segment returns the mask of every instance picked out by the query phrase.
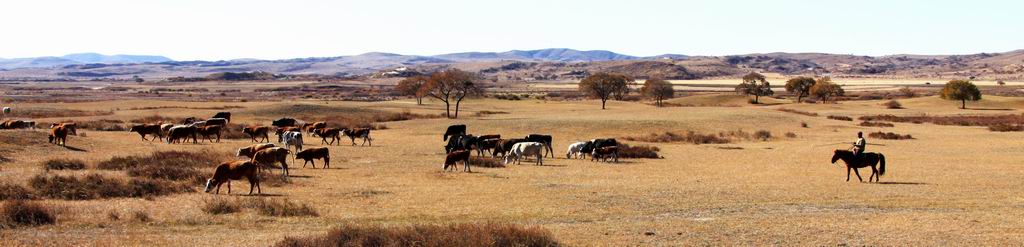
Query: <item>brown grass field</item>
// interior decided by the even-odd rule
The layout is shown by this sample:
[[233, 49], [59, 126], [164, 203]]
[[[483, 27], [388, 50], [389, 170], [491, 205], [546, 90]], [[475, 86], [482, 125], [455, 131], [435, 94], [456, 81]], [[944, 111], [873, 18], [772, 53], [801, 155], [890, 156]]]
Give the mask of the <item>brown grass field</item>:
[[[349, 146], [347, 137], [341, 146], [331, 146], [332, 169], [313, 169], [290, 162], [292, 176], [287, 183], [266, 181], [262, 186], [261, 203], [289, 203], [311, 207], [315, 215], [275, 216], [255, 206], [228, 207], [224, 213], [211, 214], [207, 205], [219, 198], [249, 200], [247, 181], [233, 181], [233, 195], [202, 193], [202, 184], [190, 181], [192, 191], [160, 196], [80, 200], [34, 199], [54, 212], [56, 223], [0, 229], [0, 246], [83, 245], [116, 246], [269, 246], [290, 237], [318, 236], [342, 225], [404, 227], [423, 224], [508, 223], [547, 229], [560, 244], [573, 246], [785, 245], [972, 246], [1024, 245], [1024, 170], [1020, 168], [1023, 132], [994, 132], [986, 127], [904, 123], [894, 123], [894, 127], [862, 127], [859, 121], [835, 121], [825, 116], [914, 115], [1021, 115], [1024, 98], [989, 96], [979, 102], [968, 102], [968, 110], [957, 109], [958, 103], [931, 96], [898, 100], [905, 109], [886, 109], [884, 100], [842, 101], [837, 104], [794, 104], [787, 100], [764, 97], [762, 105], [748, 105], [742, 97], [726, 93], [690, 96], [667, 101], [684, 107], [658, 108], [642, 102], [609, 101], [608, 110], [600, 110], [599, 101], [580, 101], [471, 99], [465, 102], [459, 119], [427, 118], [382, 123], [388, 128], [372, 131], [373, 147]], [[249, 139], [224, 139], [221, 143], [175, 144], [142, 141], [136, 133], [83, 130], [68, 139], [68, 149], [46, 143], [45, 129], [35, 130], [0, 130], [0, 182], [27, 187], [36, 174], [69, 175], [99, 174], [127, 178], [123, 171], [95, 169], [96, 163], [118, 156], [141, 155], [170, 150], [228, 152], [250, 144]], [[345, 115], [348, 108], [437, 115], [445, 106], [435, 100], [418, 107], [413, 100], [373, 102], [327, 101], [190, 102], [135, 99], [61, 103], [21, 103], [19, 107], [74, 110], [96, 114], [78, 117], [35, 118], [39, 121], [116, 119], [125, 121], [159, 114], [165, 117], [211, 116], [220, 107], [235, 106], [233, 123], [265, 124], [278, 117], [260, 113], [260, 109], [281, 109], [294, 105], [316, 105], [332, 114]], [[534, 132], [554, 135], [555, 159], [546, 159], [541, 167], [528, 162], [496, 168], [474, 167], [472, 173], [443, 171], [444, 150], [441, 135], [449, 124], [468, 124], [470, 134], [500, 134], [504, 137], [520, 137]], [[619, 164], [564, 159], [568, 143], [595, 138], [641, 136], [670, 132], [718, 133], [740, 131], [770, 130], [770, 140], [738, 139], [722, 144], [692, 144], [688, 142], [626, 143], [659, 147], [662, 159], [621, 159]], [[833, 149], [847, 149], [858, 131], [909, 134], [915, 139], [904, 140], [869, 139], [868, 151], [886, 154], [888, 170], [879, 183], [845, 182], [845, 166], [829, 164]], [[44, 170], [42, 163], [55, 157], [85, 160], [87, 169]], [[779, 107], [818, 114], [814, 116], [778, 111]], [[307, 147], [320, 147], [318, 138], [306, 137]], [[472, 114], [481, 111], [508, 112], [504, 114]], [[871, 169], [861, 169], [866, 181]]]

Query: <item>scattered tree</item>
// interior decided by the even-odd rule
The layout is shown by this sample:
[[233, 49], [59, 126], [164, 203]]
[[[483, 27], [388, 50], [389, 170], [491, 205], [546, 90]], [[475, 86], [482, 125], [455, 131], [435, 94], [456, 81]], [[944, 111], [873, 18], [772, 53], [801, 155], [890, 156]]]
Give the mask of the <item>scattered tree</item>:
[[650, 98], [655, 100], [658, 107], [662, 107], [662, 101], [665, 99], [670, 99], [674, 97], [674, 90], [673, 85], [669, 82], [660, 78], [653, 78], [646, 80], [641, 90], [644, 95]]
[[960, 109], [966, 109], [966, 100], [977, 101], [982, 98], [980, 90], [972, 82], [965, 80], [953, 80], [948, 82], [940, 92], [940, 96], [942, 99], [953, 100], [960, 100], [962, 104]]
[[832, 82], [829, 77], [824, 77], [817, 79], [815, 85], [810, 88], [810, 95], [814, 96], [824, 103], [826, 103], [831, 100], [834, 101], [836, 100], [838, 96], [843, 96], [845, 93], [844, 89], [839, 85]]
[[606, 101], [611, 98], [620, 99], [629, 92], [629, 84], [634, 81], [632, 78], [622, 74], [599, 72], [583, 79], [579, 84], [579, 91], [587, 94], [594, 98], [600, 99], [602, 103], [602, 109], [605, 109]]
[[[431, 75], [425, 86], [426, 95], [436, 98], [445, 103], [446, 107], [446, 117], [451, 118], [457, 118], [461, 101], [467, 97], [482, 94], [482, 88], [476, 83], [477, 75], [468, 72], [456, 69], [451, 69], [445, 71], [437, 72]], [[455, 112], [454, 117], [451, 113], [451, 101], [455, 100]]]
[[774, 94], [766, 77], [756, 72], [751, 73], [746, 75], [742, 78], [743, 82], [736, 86], [736, 92], [746, 95], [754, 95], [755, 97], [752, 103], [759, 104], [759, 96], [769, 96]]
[[1002, 80], [998, 80], [1000, 81], [997, 81], [997, 84], [1000, 86], [1005, 86], [1006, 83]]
[[796, 94], [797, 98], [797, 103], [801, 103], [802, 98], [810, 94], [810, 89], [814, 86], [816, 82], [813, 78], [801, 76], [788, 80], [785, 86], [786, 91], [792, 93]]
[[409, 77], [400, 81], [396, 86], [395, 89], [397, 91], [402, 95], [415, 97], [418, 105], [422, 105], [422, 99], [427, 95], [428, 91], [426, 85], [430, 78], [431, 77], [419, 75], [417, 76]]

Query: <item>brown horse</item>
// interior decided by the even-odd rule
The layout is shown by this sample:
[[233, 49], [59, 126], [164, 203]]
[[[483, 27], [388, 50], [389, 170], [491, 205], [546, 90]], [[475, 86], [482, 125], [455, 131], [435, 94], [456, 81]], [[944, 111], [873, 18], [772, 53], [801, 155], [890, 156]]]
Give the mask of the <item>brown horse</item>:
[[851, 151], [836, 149], [831, 160], [834, 165], [837, 161], [841, 159], [843, 160], [847, 167], [847, 182], [850, 178], [850, 170], [852, 169], [862, 183], [863, 180], [859, 173], [858, 169], [870, 166], [872, 170], [872, 174], [869, 177], [869, 182], [871, 182], [873, 176], [875, 182], [879, 182], [880, 176], [885, 174], [885, 156], [880, 153], [863, 153], [862, 157], [857, 157], [855, 153]]

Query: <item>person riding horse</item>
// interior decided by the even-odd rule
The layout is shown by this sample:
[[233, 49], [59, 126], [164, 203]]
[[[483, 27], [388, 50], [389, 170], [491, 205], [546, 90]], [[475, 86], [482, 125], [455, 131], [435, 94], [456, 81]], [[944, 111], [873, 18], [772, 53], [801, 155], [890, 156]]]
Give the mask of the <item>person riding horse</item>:
[[862, 158], [863, 156], [864, 151], [867, 144], [862, 132], [858, 132], [857, 134], [858, 138], [854, 143], [852, 149], [858, 159]]

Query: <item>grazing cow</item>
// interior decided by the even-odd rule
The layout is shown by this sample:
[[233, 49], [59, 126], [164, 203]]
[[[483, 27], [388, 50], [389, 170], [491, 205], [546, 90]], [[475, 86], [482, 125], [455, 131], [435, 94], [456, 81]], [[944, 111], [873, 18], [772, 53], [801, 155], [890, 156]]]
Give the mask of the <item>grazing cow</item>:
[[71, 130], [67, 127], [58, 125], [58, 126], [52, 128], [48, 137], [50, 143], [56, 144], [60, 146], [66, 146], [66, 142], [68, 134]]
[[497, 157], [498, 154], [501, 154], [502, 157], [505, 157], [509, 150], [511, 150], [512, 146], [517, 143], [527, 141], [524, 139], [505, 139], [498, 142], [500, 143], [497, 144], [492, 152], [492, 157]]
[[543, 165], [544, 144], [536, 142], [520, 142], [512, 146], [508, 154], [505, 158], [505, 164], [508, 164], [514, 160], [515, 164], [519, 164], [521, 160], [530, 155], [536, 156], [536, 165]]
[[466, 125], [452, 125], [447, 128], [447, 129], [443, 136], [443, 141], [447, 141], [449, 137], [449, 136], [453, 136], [464, 135], [467, 133], [466, 130]]
[[302, 150], [302, 145], [304, 144], [303, 139], [302, 133], [297, 131], [289, 131], [291, 132], [286, 132], [282, 134], [282, 143], [285, 148], [290, 148], [291, 146], [295, 146], [296, 152]]
[[70, 135], [77, 135], [77, 123], [73, 122], [64, 122], [62, 123], [52, 123], [50, 127], [51, 129], [56, 127], [59, 126], [65, 127]]
[[618, 146], [607, 146], [605, 147], [595, 148], [591, 155], [591, 161], [598, 160], [607, 161], [609, 157], [613, 159], [613, 162], [617, 163], [619, 155], [618, 154]]
[[470, 157], [471, 155], [469, 150], [458, 150], [460, 151], [455, 151], [448, 154], [447, 155], [444, 163], [443, 170], [447, 171], [449, 166], [453, 167], [453, 170], [457, 170], [457, 163], [461, 161], [464, 165], [464, 172], [471, 172], [470, 167]]
[[275, 163], [280, 163], [282, 170], [282, 176], [287, 178], [288, 174], [287, 156], [292, 152], [289, 149], [281, 147], [271, 147], [259, 151], [254, 154], [251, 161], [261, 166], [271, 167], [272, 168]]
[[[268, 134], [271, 127], [265, 126], [250, 126], [242, 128], [242, 132], [251, 136], [251, 142], [262, 142], [264, 141], [269, 142], [269, 138]], [[262, 141], [257, 137], [262, 137]]]
[[476, 145], [478, 141], [477, 137], [470, 135], [457, 135], [459, 136], [454, 136], [449, 139], [445, 147], [446, 153], [450, 153], [459, 150], [472, 150]]
[[231, 112], [219, 112], [212, 116], [211, 119], [220, 118], [224, 119], [228, 122], [232, 121], [231, 120]]
[[345, 129], [341, 131], [344, 135], [349, 137], [354, 147], [356, 145], [354, 141], [357, 137], [362, 139], [362, 144], [359, 146], [366, 145], [368, 141], [370, 146], [372, 146], [372, 139], [370, 136], [370, 128], [360, 128], [356, 129]]
[[297, 132], [301, 132], [301, 128], [292, 126], [293, 127], [281, 127], [276, 129], [275, 134], [278, 138], [278, 142], [282, 142], [282, 135], [287, 132], [293, 132], [293, 131]]
[[530, 142], [537, 142], [546, 145], [546, 154], [550, 154], [554, 159], [554, 157], [552, 145], [552, 136], [548, 135], [534, 134], [529, 134], [525, 139]]
[[[315, 130], [316, 134], [322, 138], [322, 144], [326, 144], [331, 145], [336, 141], [338, 142], [338, 145], [340, 145], [341, 135], [342, 129], [336, 128], [320, 128]], [[330, 138], [330, 142], [326, 141]]]
[[567, 155], [566, 154], [567, 159], [574, 158], [572, 159], [578, 158], [582, 155], [581, 152], [582, 148], [589, 142], [575, 142], [577, 143], [573, 143], [568, 146]]
[[304, 131], [308, 132], [310, 136], [313, 136], [318, 135], [320, 134], [315, 131], [322, 128], [326, 128], [327, 126], [326, 122], [314, 122], [316, 123], [308, 124], [302, 126], [303, 131]]
[[146, 135], [151, 135], [156, 136], [152, 140], [158, 139], [163, 140], [163, 135], [161, 132], [161, 126], [156, 124], [135, 124], [131, 125], [128, 131], [131, 132], [135, 132], [139, 134], [144, 141], [147, 141]]
[[231, 189], [230, 180], [240, 180], [244, 177], [250, 182], [250, 196], [255, 188], [258, 194], [262, 193], [259, 185], [258, 166], [250, 161], [229, 161], [221, 164], [216, 167], [213, 176], [207, 180], [204, 192], [209, 193], [216, 186], [216, 194], [219, 194], [220, 185], [227, 182], [228, 194], [231, 194]]
[[11, 113], [12, 109], [9, 107], [3, 107], [2, 110], [3, 114], [6, 115]]
[[[30, 128], [34, 129], [36, 124], [34, 121], [22, 120], [8, 120], [1, 123], [0, 124], [0, 129], [25, 129]], [[54, 125], [50, 128], [55, 127]]]
[[203, 120], [195, 117], [189, 117], [184, 119], [183, 119], [181, 123], [183, 125], [191, 125], [197, 122], [201, 121]]
[[272, 126], [279, 127], [279, 128], [284, 127], [293, 127], [300, 126], [298, 120], [291, 118], [283, 118], [276, 120], [272, 121]]
[[269, 148], [277, 147], [275, 144], [271, 143], [264, 143], [262, 144], [256, 144], [241, 148], [237, 150], [236, 156], [243, 156], [247, 157], [251, 159], [258, 151]]
[[[498, 139], [483, 139], [478, 141], [477, 147], [478, 153], [481, 157], [484, 150], [491, 151], [496, 148], [496, 147], [499, 143], [502, 140]], [[492, 157], [494, 156], [492, 151], [488, 153], [492, 153]]]
[[330, 162], [329, 152], [328, 148], [324, 147], [320, 147], [316, 148], [312, 148], [301, 151], [295, 154], [296, 159], [304, 159], [303, 169], [307, 163], [311, 163], [313, 168], [315, 168], [315, 164], [314, 160], [319, 159], [324, 159], [324, 164], [323, 168], [326, 169], [329, 167]]
[[166, 136], [167, 135], [169, 134], [169, 129], [177, 125], [173, 124], [161, 124], [160, 126], [161, 134]]
[[226, 126], [228, 122], [228, 120], [223, 118], [212, 118], [204, 121], [203, 122], [203, 126]]
[[221, 138], [221, 134], [222, 126], [218, 125], [209, 125], [197, 129], [198, 134], [202, 136], [205, 140], [210, 140], [212, 143], [213, 141], [208, 138], [212, 135], [215, 135], [217, 139], [215, 141], [219, 143]]
[[586, 159], [585, 155], [592, 154], [593, 150], [598, 148], [610, 146], [618, 146], [617, 140], [612, 138], [610, 139], [594, 139], [588, 142], [581, 148], [580, 152]]
[[180, 142], [187, 142], [188, 138], [191, 137], [194, 144], [198, 144], [197, 135], [197, 130], [198, 130], [195, 126], [187, 125], [181, 125], [170, 128], [169, 132], [167, 136], [167, 143], [169, 144], [174, 143], [180, 139], [185, 139]]

